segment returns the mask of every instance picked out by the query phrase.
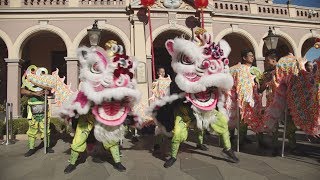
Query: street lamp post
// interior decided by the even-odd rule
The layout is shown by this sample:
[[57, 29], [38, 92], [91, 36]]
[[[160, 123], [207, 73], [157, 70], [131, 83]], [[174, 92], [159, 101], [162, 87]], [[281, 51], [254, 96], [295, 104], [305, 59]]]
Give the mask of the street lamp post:
[[264, 43], [265, 43], [268, 50], [272, 49], [276, 49], [278, 42], [279, 36], [274, 34], [272, 31], [271, 27], [269, 27], [268, 35], [267, 36], [263, 38]]
[[93, 46], [97, 46], [99, 43], [101, 36], [101, 34], [102, 30], [98, 28], [98, 24], [97, 26], [98, 21], [96, 20], [95, 20], [93, 25], [91, 29], [87, 29], [87, 32], [89, 37], [90, 45]]

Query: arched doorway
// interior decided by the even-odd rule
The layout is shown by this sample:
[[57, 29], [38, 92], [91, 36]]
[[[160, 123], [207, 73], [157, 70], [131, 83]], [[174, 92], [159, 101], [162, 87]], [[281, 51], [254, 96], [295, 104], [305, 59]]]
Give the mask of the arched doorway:
[[22, 58], [24, 62], [22, 66], [22, 75], [27, 67], [31, 65], [35, 65], [39, 67], [43, 67], [47, 68], [50, 74], [58, 68], [59, 70], [59, 76], [61, 77], [66, 76], [65, 83], [67, 82], [67, 76], [66, 78], [67, 72], [66, 62], [64, 57], [67, 57], [67, 50], [64, 41], [58, 35], [48, 31], [41, 31], [34, 34], [25, 40], [22, 46]]
[[[157, 69], [161, 67], [165, 69], [166, 73], [172, 77], [174, 73], [171, 67], [171, 57], [169, 53], [167, 51], [165, 47], [165, 42], [170, 39], [174, 39], [174, 38], [183, 36], [184, 35], [186, 39], [190, 39], [190, 37], [182, 32], [181, 31], [173, 30], [169, 30], [164, 32], [163, 32], [157, 36], [153, 42], [154, 49], [155, 67], [156, 72], [157, 70]], [[157, 74], [156, 77], [157, 78], [158, 78]]]
[[[279, 37], [277, 46], [276, 50], [278, 51], [278, 56], [281, 57], [285, 56], [286, 55], [284, 51], [283, 53], [284, 46], [285, 47], [289, 48], [289, 51], [292, 53], [294, 53], [293, 47], [285, 38], [281, 37]], [[263, 46], [263, 55], [265, 55], [268, 50], [265, 44]]]
[[303, 43], [301, 51], [301, 56], [305, 58], [309, 61], [312, 61], [320, 57], [320, 50], [315, 48], [314, 46], [315, 42], [315, 39], [317, 38], [310, 38], [308, 39]]
[[[103, 48], [105, 48], [105, 43], [109, 41], [109, 40], [113, 40], [117, 41], [118, 44], [123, 46], [124, 50], [124, 53], [126, 53], [126, 50], [123, 42], [120, 37], [116, 34], [110, 31], [104, 30], [102, 30], [100, 41], [98, 45], [99, 46]], [[79, 45], [80, 46], [85, 46], [90, 47], [90, 43], [89, 38], [88, 36], [85, 36], [81, 41]]]
[[[7, 68], [5, 60], [8, 56], [8, 50], [6, 45], [4, 41], [0, 38], [0, 106], [4, 105], [7, 97]], [[0, 107], [0, 111], [2, 110]]]
[[241, 51], [245, 49], [249, 49], [253, 51], [255, 50], [251, 42], [247, 38], [240, 34], [236, 33], [230, 33], [223, 37], [222, 39], [226, 40], [229, 44], [231, 48], [231, 52], [229, 56], [230, 63], [229, 65], [230, 67], [237, 64], [237, 63], [241, 62]]

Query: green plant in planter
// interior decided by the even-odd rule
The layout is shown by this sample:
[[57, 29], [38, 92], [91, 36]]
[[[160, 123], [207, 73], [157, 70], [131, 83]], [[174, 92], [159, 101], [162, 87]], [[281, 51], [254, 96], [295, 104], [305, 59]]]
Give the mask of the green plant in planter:
[[[26, 131], [27, 133], [29, 127], [28, 120], [27, 118], [19, 118], [13, 120], [13, 133], [14, 135], [19, 134], [26, 134]], [[52, 133], [56, 132], [57, 131], [62, 133], [63, 132], [68, 132], [65, 123], [59, 118], [55, 117], [51, 117], [50, 120], [50, 128]], [[2, 120], [2, 122], [0, 122], [0, 135], [1, 133], [1, 132], [5, 133], [5, 125]], [[1, 129], [1, 128], [3, 128], [2, 132]]]
[[0, 120], [0, 139], [2, 139], [4, 134], [5, 134], [5, 125], [4, 120]]
[[28, 98], [27, 96], [22, 96], [20, 100], [21, 102], [20, 101], [21, 105], [21, 111], [22, 109], [21, 114], [22, 112], [22, 117], [25, 118], [27, 117], [27, 112]]

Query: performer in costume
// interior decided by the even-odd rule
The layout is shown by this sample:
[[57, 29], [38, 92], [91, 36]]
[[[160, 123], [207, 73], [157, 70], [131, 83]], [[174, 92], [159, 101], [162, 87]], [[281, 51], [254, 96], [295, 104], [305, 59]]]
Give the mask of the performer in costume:
[[[35, 145], [35, 141], [40, 129], [41, 135], [42, 140], [45, 136], [45, 127], [47, 134], [47, 148], [47, 153], [52, 153], [55, 151], [49, 148], [50, 143], [49, 139], [50, 135], [50, 118], [48, 118], [47, 127], [44, 126], [45, 116], [45, 107], [44, 96], [45, 90], [33, 84], [26, 78], [26, 74], [33, 73], [31, 74], [36, 74], [40, 76], [46, 74], [48, 74], [48, 70], [45, 68], [38, 68], [34, 65], [30, 65], [27, 69], [25, 73], [22, 78], [22, 82], [21, 93], [22, 95], [26, 95], [28, 98], [27, 112], [27, 116], [29, 127], [27, 132], [28, 138], [28, 142], [29, 150], [24, 155], [26, 158], [32, 155], [36, 152]], [[44, 143], [42, 142], [39, 147], [44, 146]]]
[[119, 145], [119, 141], [124, 138], [125, 130], [124, 126], [125, 120], [129, 120], [128, 124], [138, 126], [139, 117], [133, 113], [132, 109], [134, 105], [140, 98], [140, 94], [136, 87], [136, 81], [134, 78], [134, 74], [136, 67], [136, 61], [132, 58], [124, 54], [122, 45], [118, 45], [113, 41], [109, 41], [109, 47], [106, 51], [99, 47], [88, 48], [84, 47], [79, 48], [77, 52], [80, 64], [80, 75], [81, 85], [76, 93], [63, 106], [60, 113], [63, 118], [70, 118], [79, 116], [75, 135], [71, 147], [71, 155], [69, 161], [69, 165], [65, 168], [64, 173], [71, 173], [76, 167], [76, 161], [80, 153], [86, 149], [86, 140], [91, 130], [94, 128], [94, 134], [96, 139], [103, 143], [104, 148], [110, 150], [114, 161], [114, 168], [120, 171], [125, 171], [126, 169], [121, 163], [120, 158]]
[[172, 83], [172, 86], [177, 85], [176, 89], [178, 93], [171, 91], [171, 96], [166, 96], [151, 105], [151, 109], [157, 125], [158, 131], [168, 136], [172, 136], [171, 149], [171, 157], [164, 164], [165, 169], [172, 166], [176, 160], [180, 143], [186, 140], [188, 135], [188, 129], [194, 125], [201, 130], [206, 129], [210, 131], [214, 131], [221, 136], [225, 147], [223, 151], [234, 163], [239, 161], [231, 149], [231, 145], [229, 137], [228, 124], [228, 120], [225, 108], [226, 93], [233, 85], [232, 77], [230, 76], [228, 67], [229, 61], [227, 58], [231, 50], [229, 45], [223, 40], [216, 44], [211, 41], [211, 36], [202, 29], [197, 30], [197, 41], [191, 41], [181, 38], [170, 39], [165, 44], [168, 51], [172, 58], [171, 66], [177, 75], [174, 79], [175, 83]]
[[[229, 126], [231, 134], [231, 139], [234, 135], [234, 130], [236, 127], [238, 119], [238, 107], [240, 111], [240, 145], [244, 143], [245, 141], [250, 142], [246, 137], [248, 126], [255, 132], [258, 134], [264, 130], [263, 128], [264, 124], [261, 120], [262, 102], [262, 97], [258, 91], [260, 84], [260, 80], [262, 76], [262, 73], [259, 68], [252, 66], [254, 60], [254, 56], [252, 50], [244, 50], [241, 52], [242, 62], [230, 68], [230, 72], [234, 80], [234, 85], [230, 93], [228, 101], [228, 108], [230, 117]], [[259, 147], [264, 147], [266, 146], [258, 135], [258, 140]]]

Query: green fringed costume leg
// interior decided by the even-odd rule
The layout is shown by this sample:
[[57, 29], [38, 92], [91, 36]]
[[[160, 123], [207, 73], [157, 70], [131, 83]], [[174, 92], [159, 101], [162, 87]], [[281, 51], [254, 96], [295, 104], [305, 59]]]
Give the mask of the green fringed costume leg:
[[74, 165], [75, 164], [80, 152], [84, 152], [86, 148], [86, 141], [89, 135], [89, 134], [93, 127], [93, 119], [87, 116], [90, 116], [88, 115], [84, 116], [80, 116], [77, 126], [75, 135], [73, 139], [73, 141], [71, 145], [71, 155], [69, 160], [70, 164]]
[[227, 117], [222, 113], [216, 110], [214, 110], [214, 115], [215, 113], [216, 118], [215, 122], [210, 124], [211, 129], [220, 135], [222, 139], [224, 147], [226, 150], [230, 150], [231, 149], [231, 145], [229, 135], [228, 124]]
[[115, 163], [119, 163], [121, 161], [120, 158], [119, 143], [120, 142], [113, 141], [112, 142], [104, 143], [103, 144], [103, 145], [106, 150], [110, 150], [112, 156]]

